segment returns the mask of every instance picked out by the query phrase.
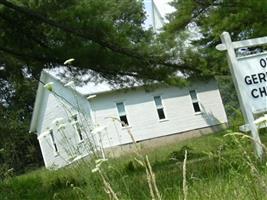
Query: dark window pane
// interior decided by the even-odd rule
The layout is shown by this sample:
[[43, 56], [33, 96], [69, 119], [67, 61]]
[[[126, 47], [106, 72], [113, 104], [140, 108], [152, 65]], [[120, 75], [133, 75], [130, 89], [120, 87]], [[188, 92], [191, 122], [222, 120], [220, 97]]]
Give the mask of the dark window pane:
[[58, 149], [56, 143], [54, 143], [54, 146], [55, 152], [58, 152]]
[[76, 114], [72, 116], [73, 120], [76, 122], [75, 125], [76, 130], [79, 136], [79, 139], [82, 140], [83, 140], [82, 132], [80, 127], [80, 123], [79, 125], [77, 114]]
[[121, 102], [116, 104], [119, 115], [125, 115], [125, 108], [123, 103]]
[[55, 152], [58, 152], [58, 150], [56, 142], [54, 136], [53, 130], [50, 130], [50, 134], [54, 148]]
[[160, 120], [161, 119], [165, 119], [165, 116], [163, 108], [159, 109], [157, 109], [158, 115]]
[[125, 123], [122, 123], [123, 128], [124, 127], [129, 125], [128, 122], [126, 115], [122, 116], [120, 116], [120, 120], [123, 122]]
[[160, 96], [155, 96], [154, 99], [155, 103], [157, 108], [161, 108], [162, 107], [162, 103], [161, 98]]
[[191, 97], [193, 101], [196, 101], [197, 99], [197, 94], [195, 90], [190, 90], [192, 91], [189, 91]]
[[77, 114], [76, 114], [72, 116], [74, 121], [78, 121]]
[[193, 103], [194, 111], [196, 112], [200, 112], [200, 110], [201, 112], [200, 107], [198, 102], [194, 102], [196, 103]]
[[79, 137], [80, 140], [83, 140], [82, 132], [80, 128], [79, 124], [76, 124], [76, 127]]

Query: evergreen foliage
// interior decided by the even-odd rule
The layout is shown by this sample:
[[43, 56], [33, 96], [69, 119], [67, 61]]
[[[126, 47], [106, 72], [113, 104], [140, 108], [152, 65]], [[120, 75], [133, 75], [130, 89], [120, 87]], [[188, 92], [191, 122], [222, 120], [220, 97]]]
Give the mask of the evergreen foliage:
[[191, 65], [198, 66], [202, 75], [224, 75], [229, 74], [228, 67], [225, 54], [215, 49], [216, 45], [221, 43], [220, 36], [222, 32], [227, 31], [229, 32], [233, 41], [241, 40], [266, 36], [267, 32], [267, 29], [265, 25], [265, 20], [267, 16], [267, 1], [263, 0], [256, 1], [254, 0], [245, 0], [247, 1], [238, 0], [234, 1], [230, 0], [210, 0], [206, 1], [196, 0], [181, 0], [177, 1], [173, 1], [172, 4], [177, 10], [169, 16], [170, 23], [165, 26], [164, 38], [168, 38], [169, 42], [168, 44], [173, 44], [171, 47], [176, 48], [176, 44], [169, 41], [173, 41], [181, 35], [181, 31], [185, 31], [189, 40], [191, 45], [179, 54], [184, 62], [189, 63]]
[[3, 63], [12, 58], [14, 62], [6, 67], [8, 69], [20, 70], [22, 65], [27, 65], [32, 73], [38, 74], [44, 66], [49, 68], [61, 65], [67, 58], [75, 58], [76, 60], [70, 71], [75, 75], [83, 73], [87, 73], [88, 69], [98, 72], [102, 77], [114, 80], [118, 82], [123, 81], [122, 76], [129, 76], [144, 80], [167, 80], [173, 77], [177, 70], [182, 70], [186, 72], [195, 71], [197, 70], [182, 63], [175, 63], [167, 52], [164, 46], [150, 29], [144, 29], [143, 24], [146, 17], [143, 7], [142, 1], [124, 0], [126, 1], [110, 0], [101, 1], [89, 0], [51, 1], [42, 0], [36, 1], [12, 1], [0, 0], [0, 25], [3, 29], [0, 40], [0, 50], [2, 62]]
[[[38, 167], [43, 164], [42, 158], [40, 152], [39, 145], [35, 134], [29, 132], [29, 123], [31, 118], [32, 108], [36, 87], [33, 87], [33, 81], [29, 79], [21, 80], [17, 78], [11, 77], [5, 77], [8, 78], [8, 89], [6, 85], [2, 85], [0, 90], [1, 94], [0, 117], [1, 115], [0, 126], [0, 179], [9, 174], [8, 172], [10, 171], [15, 174], [24, 172], [26, 169]], [[0, 79], [0, 84], [2, 80], [4, 79]]]

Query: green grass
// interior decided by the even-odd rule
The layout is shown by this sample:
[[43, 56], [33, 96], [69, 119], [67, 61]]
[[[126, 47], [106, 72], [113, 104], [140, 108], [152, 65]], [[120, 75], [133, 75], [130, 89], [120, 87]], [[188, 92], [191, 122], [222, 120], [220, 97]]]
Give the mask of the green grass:
[[[182, 184], [182, 165], [184, 149], [188, 149], [187, 175], [188, 199], [197, 199], [201, 200], [212, 199], [225, 199], [229, 200], [234, 199], [267, 199], [267, 192], [264, 184], [267, 183], [266, 169], [266, 165], [257, 161], [254, 156], [253, 148], [250, 141], [237, 137], [237, 142], [233, 136], [222, 136], [230, 131], [191, 139], [174, 144], [154, 149], [145, 149], [142, 154], [148, 154], [154, 172], [156, 176], [157, 184], [163, 199], [183, 199]], [[71, 167], [54, 171], [43, 169], [27, 173], [27, 174], [7, 179], [0, 183], [0, 200], [32, 199], [36, 200], [47, 199], [108, 199], [108, 195], [103, 191], [103, 184], [98, 174], [91, 172], [90, 162]], [[103, 164], [102, 168], [108, 178], [110, 184], [120, 199], [126, 199], [139, 200], [151, 199], [147, 182], [145, 170], [135, 162], [134, 155], [129, 154], [116, 159], [111, 159]], [[262, 133], [261, 137], [264, 143], [267, 144], [267, 134]], [[247, 154], [252, 161], [248, 161]], [[175, 156], [176, 160], [170, 158]], [[253, 172], [251, 166], [255, 167]]]

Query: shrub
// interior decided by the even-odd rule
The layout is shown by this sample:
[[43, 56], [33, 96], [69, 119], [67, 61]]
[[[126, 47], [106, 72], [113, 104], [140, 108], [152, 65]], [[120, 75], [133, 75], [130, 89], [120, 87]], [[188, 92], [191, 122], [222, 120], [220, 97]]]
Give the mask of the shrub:
[[169, 158], [171, 160], [173, 160], [182, 162], [184, 159], [185, 150], [187, 150], [187, 159], [190, 160], [200, 158], [205, 156], [206, 154], [199, 152], [194, 151], [193, 148], [190, 147], [186, 145], [181, 148], [181, 149], [177, 151], [172, 151], [174, 152], [170, 153]]

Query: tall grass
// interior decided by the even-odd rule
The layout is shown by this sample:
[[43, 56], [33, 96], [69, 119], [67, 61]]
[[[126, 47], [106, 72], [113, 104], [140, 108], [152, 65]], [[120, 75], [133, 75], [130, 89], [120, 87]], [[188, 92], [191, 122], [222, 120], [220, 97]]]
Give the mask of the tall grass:
[[[139, 152], [144, 156], [148, 154], [151, 166], [156, 178], [156, 184], [162, 199], [185, 199], [185, 190], [187, 200], [194, 199], [258, 199], [267, 199], [267, 192], [265, 187], [267, 167], [265, 163], [258, 162], [254, 154], [252, 145], [246, 138], [242, 139], [238, 135], [222, 136], [226, 133], [221, 133], [181, 142], [178, 144]], [[85, 161], [77, 165], [54, 171], [49, 171], [45, 169], [41, 169], [21, 176], [8, 179], [0, 183], [0, 199], [109, 199], [109, 195], [104, 189], [103, 181], [98, 173], [92, 173]], [[101, 169], [105, 173], [105, 177], [115, 193], [118, 199], [130, 199], [135, 200], [152, 199], [150, 191], [148, 187], [146, 169], [134, 161], [135, 153], [117, 158], [109, 159], [109, 161], [101, 163]], [[184, 160], [179, 155], [180, 150], [184, 153], [184, 148], [188, 148], [186, 166]], [[267, 136], [262, 133], [262, 138], [266, 145]]]

